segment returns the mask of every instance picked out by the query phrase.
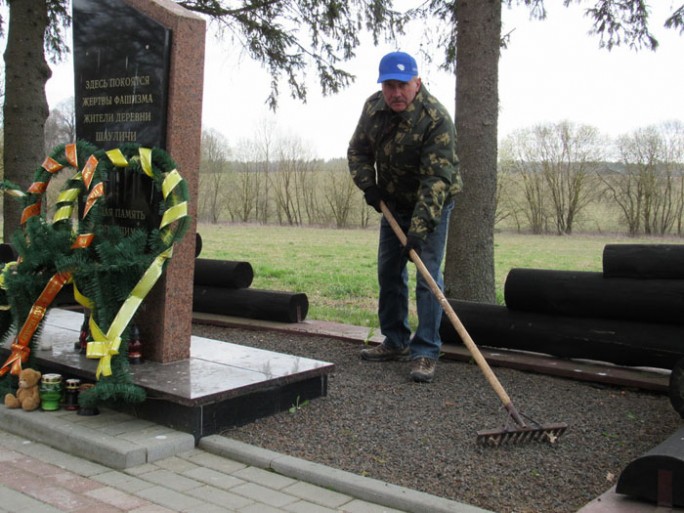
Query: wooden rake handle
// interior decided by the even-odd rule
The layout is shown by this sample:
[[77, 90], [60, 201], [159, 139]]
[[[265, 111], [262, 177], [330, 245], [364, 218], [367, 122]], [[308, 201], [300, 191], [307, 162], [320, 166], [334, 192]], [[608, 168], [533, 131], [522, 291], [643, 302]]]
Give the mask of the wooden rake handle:
[[[492, 370], [490, 366], [458, 317], [445, 296], [416, 252], [412, 248], [409, 252], [409, 256], [435, 296], [460, 337], [487, 380], [515, 422], [522, 427], [527, 426], [513, 405], [509, 396]], [[389, 223], [395, 234], [404, 247], [408, 239], [384, 201], [381, 201], [380, 206], [383, 214]]]

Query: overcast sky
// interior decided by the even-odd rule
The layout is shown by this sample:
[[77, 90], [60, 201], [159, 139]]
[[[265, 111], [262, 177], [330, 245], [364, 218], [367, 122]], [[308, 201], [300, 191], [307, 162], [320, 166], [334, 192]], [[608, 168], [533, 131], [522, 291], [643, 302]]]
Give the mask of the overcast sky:
[[[674, 119], [684, 122], [684, 36], [662, 26], [667, 16], [680, 1], [654, 0], [651, 27], [660, 42], [659, 50], [599, 49], [599, 37], [588, 34], [592, 23], [574, 3], [568, 8], [562, 8], [560, 0], [547, 0], [548, 18], [543, 21], [529, 19], [529, 12], [525, 7], [503, 8], [504, 33], [512, 31], [509, 48], [503, 50], [500, 62], [500, 103], [499, 134], [500, 138], [517, 129], [530, 127], [536, 124], [566, 120], [594, 126], [607, 135], [615, 136], [637, 128]], [[300, 139], [311, 152], [311, 157], [332, 158], [345, 156], [347, 144], [358, 118], [363, 100], [377, 89], [377, 65], [383, 54], [399, 49], [416, 55], [424, 85], [454, 113], [455, 77], [423, 62], [419, 55], [420, 37], [406, 37], [395, 47], [366, 45], [358, 52], [359, 56], [344, 67], [357, 77], [355, 84], [334, 97], [322, 97], [313, 72], [309, 84], [309, 100], [306, 105], [290, 99], [285, 84], [281, 84], [280, 107], [275, 115], [265, 105], [270, 85], [270, 76], [256, 64], [217, 44], [208, 35], [205, 65], [203, 112], [203, 126], [223, 133], [231, 146], [236, 147], [242, 139], [250, 139], [265, 125], [271, 125], [278, 135]], [[68, 61], [53, 69], [54, 75], [47, 85], [48, 100], [52, 108], [73, 95], [73, 63]]]

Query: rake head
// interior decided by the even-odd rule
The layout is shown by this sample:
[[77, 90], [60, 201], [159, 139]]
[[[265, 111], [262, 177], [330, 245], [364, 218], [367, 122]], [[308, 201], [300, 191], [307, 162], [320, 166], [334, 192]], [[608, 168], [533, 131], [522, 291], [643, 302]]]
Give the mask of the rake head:
[[497, 447], [506, 444], [518, 444], [532, 441], [545, 442], [555, 444], [558, 439], [567, 429], [567, 424], [563, 423], [555, 423], [542, 425], [535, 422], [533, 426], [526, 425], [522, 426], [506, 426], [500, 429], [486, 430], [477, 431], [477, 444], [486, 447]]

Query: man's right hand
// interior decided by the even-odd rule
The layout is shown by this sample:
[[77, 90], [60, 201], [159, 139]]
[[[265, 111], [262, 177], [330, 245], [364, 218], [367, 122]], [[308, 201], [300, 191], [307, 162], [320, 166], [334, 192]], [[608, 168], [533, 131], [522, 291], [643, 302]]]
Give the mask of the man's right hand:
[[382, 199], [381, 191], [377, 185], [373, 185], [364, 190], [364, 198], [367, 204], [372, 207], [378, 212], [381, 212], [381, 208], [380, 206]]

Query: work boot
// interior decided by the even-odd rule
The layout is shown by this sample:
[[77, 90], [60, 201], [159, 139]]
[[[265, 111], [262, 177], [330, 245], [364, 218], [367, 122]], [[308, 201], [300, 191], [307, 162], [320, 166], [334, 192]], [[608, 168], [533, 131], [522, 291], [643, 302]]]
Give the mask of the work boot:
[[429, 383], [433, 381], [437, 361], [435, 360], [424, 357], [420, 357], [412, 361], [411, 370], [411, 378], [416, 382], [422, 382]]
[[409, 347], [399, 348], [391, 348], [384, 343], [371, 348], [362, 349], [361, 354], [362, 359], [370, 361], [407, 361], [409, 357]]

